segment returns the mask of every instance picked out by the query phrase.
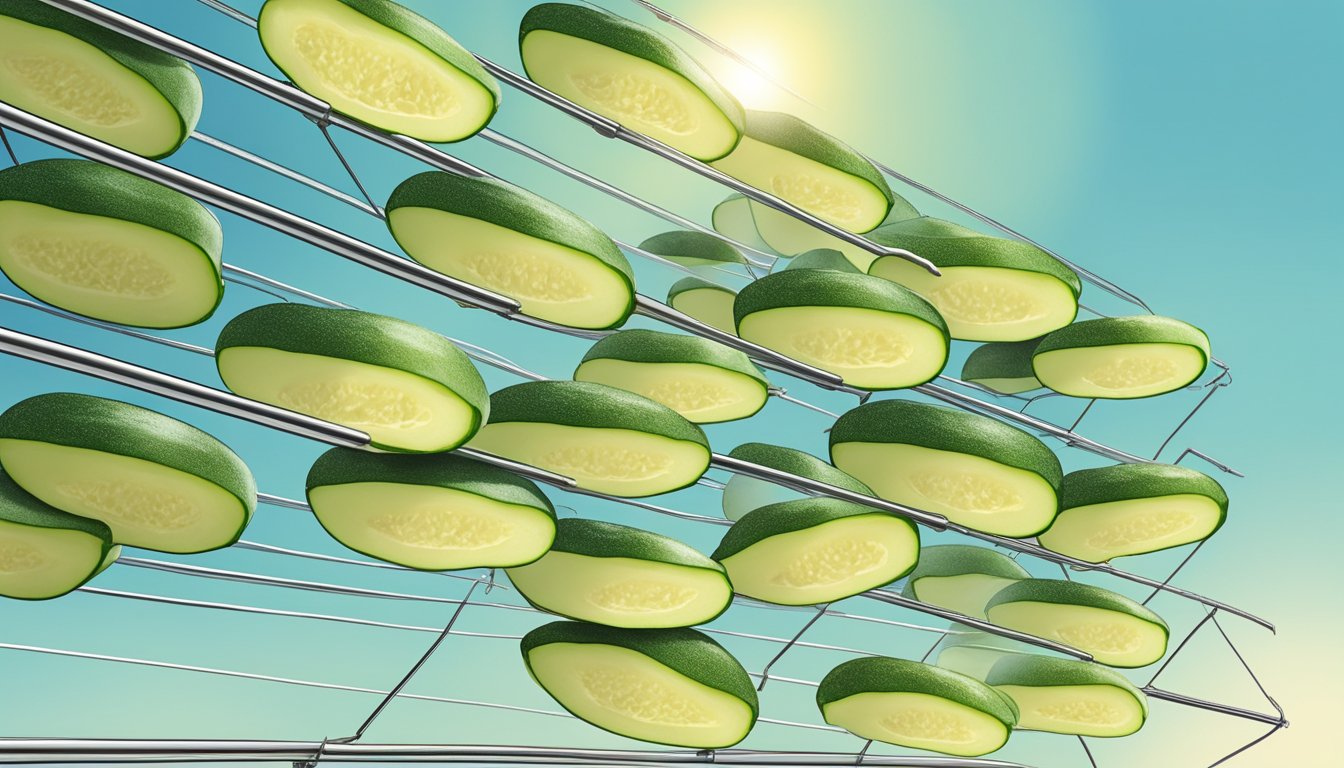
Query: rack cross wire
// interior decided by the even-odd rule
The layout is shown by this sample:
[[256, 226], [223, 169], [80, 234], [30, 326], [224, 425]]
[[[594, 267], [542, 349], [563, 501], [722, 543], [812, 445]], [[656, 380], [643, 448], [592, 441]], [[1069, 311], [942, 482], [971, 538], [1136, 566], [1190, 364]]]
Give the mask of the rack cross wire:
[[[89, 586], [79, 588], [83, 595], [212, 611], [260, 615], [438, 636], [388, 690], [165, 661], [0, 641], [3, 650], [365, 694], [378, 702], [351, 736], [298, 741], [0, 737], [0, 763], [62, 763], [196, 761], [280, 761], [309, 767], [323, 760], [543, 764], [608, 764], [857, 765], [1022, 768], [1021, 764], [999, 760], [875, 754], [867, 741], [854, 752], [636, 750], [490, 745], [378, 744], [360, 740], [393, 700], [404, 699], [571, 719], [566, 712], [510, 704], [407, 692], [405, 687], [451, 636], [518, 641], [518, 634], [461, 629], [458, 622], [468, 610], [541, 614], [535, 607], [480, 598], [475, 591], [509, 590], [492, 572], [428, 574], [389, 564], [242, 540], [233, 549], [287, 559], [325, 562], [349, 571], [372, 568], [467, 584], [461, 598], [343, 585], [127, 555], [118, 564], [183, 580], [221, 581], [358, 599], [448, 605], [452, 615], [442, 627]], [[1171, 584], [1205, 544], [1197, 544], [1166, 577], [1154, 578], [1057, 554], [1030, 542], [980, 533], [926, 511], [877, 499], [716, 453], [713, 468], [764, 480], [808, 494], [845, 499], [909, 518], [935, 531], [948, 531], [1056, 565], [1068, 579], [1072, 571], [1090, 571], [1153, 589], [1143, 603], [1165, 593], [1200, 605], [1203, 614], [1142, 688], [1153, 699], [1269, 726], [1269, 730], [1210, 764], [1222, 764], [1288, 726], [1285, 712], [1271, 697], [1220, 622], [1217, 614], [1236, 616], [1273, 631], [1273, 625], [1253, 613]], [[157, 182], [240, 217], [471, 307], [550, 331], [596, 339], [604, 333], [579, 331], [521, 315], [516, 301], [451, 278], [324, 225], [165, 164], [141, 158], [0, 101], [0, 137], [12, 162], [20, 162], [4, 128]], [[443, 171], [472, 176], [492, 175], [434, 146], [374, 129], [333, 112], [328, 104], [240, 63], [87, 0], [42, 1], [190, 62], [302, 114], [316, 125], [360, 195], [356, 196], [219, 138], [195, 131], [192, 140], [327, 195], [373, 217], [384, 215], [329, 130], [335, 127]], [[0, 352], [113, 382], [326, 444], [367, 449], [370, 437], [363, 432], [250, 400], [205, 385], [64, 343], [0, 327]], [[819, 606], [793, 609], [735, 598], [755, 609], [796, 613], [804, 619], [790, 637], [706, 626], [708, 633], [778, 646], [754, 679], [763, 690], [768, 682], [815, 688], [815, 681], [775, 674], [772, 669], [795, 647], [861, 656], [879, 654], [875, 650], [803, 639], [822, 622], [856, 622], [936, 635], [925, 659], [946, 639], [975, 629], [1087, 661], [1092, 657], [1075, 648], [876, 589], [860, 597], [952, 623], [934, 626]], [[1006, 396], [951, 377], [913, 389], [923, 396], [1017, 425], [1066, 445], [1121, 463], [1154, 462], [1217, 391], [1231, 383], [1231, 369], [1215, 358], [1215, 375], [1189, 388], [1202, 393], [1149, 457], [1113, 447], [1076, 431], [1096, 401], [1088, 401], [1068, 427], [1025, 413], [1041, 397]], [[687, 169], [873, 254], [901, 256], [936, 273], [936, 267], [916, 254], [875, 244], [556, 95], [490, 60], [476, 56], [503, 83], [596, 131]], [[1156, 680], [1206, 626], [1214, 628], [1274, 711], [1273, 715], [1155, 688]], [[667, 222], [725, 240], [746, 254], [746, 276], [722, 269], [728, 277], [750, 279], [775, 258], [619, 188], [489, 127], [479, 134], [485, 140]], [[710, 327], [640, 294], [636, 310], [646, 317], [741, 350], [762, 366], [821, 388], [866, 398], [870, 393], [847, 386], [836, 376]], [[707, 525], [728, 525], [727, 520], [580, 489], [572, 478], [462, 447], [456, 452], [504, 468], [570, 494], [592, 496], [671, 518]], [[1150, 313], [1140, 297], [1063, 258], [997, 221], [873, 159], [883, 173], [1009, 235], [1039, 246], [1076, 270], [1089, 285]], [[212, 357], [212, 349], [79, 316], [20, 297], [0, 294], [2, 302], [189, 353]], [[224, 265], [226, 281], [282, 299], [350, 309], [349, 305], [235, 265]], [[547, 378], [506, 357], [463, 339], [450, 338], [477, 361], [528, 380]], [[703, 44], [749, 66], [751, 61], [647, 0], [631, 1]], [[844, 733], [833, 726], [762, 717], [759, 722], [792, 729]], [[240, 23], [255, 26], [254, 18], [218, 0], [196, 1]], [[1230, 475], [1241, 474], [1203, 451], [1187, 446], [1174, 462], [1193, 456]], [[306, 503], [262, 492], [258, 501], [275, 509], [308, 510]], [[830, 416], [836, 415], [772, 384], [770, 395]], [[625, 242], [617, 244], [630, 254], [677, 269], [685, 268]], [[1089, 765], [1098, 765], [1086, 740], [1078, 738]], [[724, 484], [706, 476], [699, 484], [721, 490]]]

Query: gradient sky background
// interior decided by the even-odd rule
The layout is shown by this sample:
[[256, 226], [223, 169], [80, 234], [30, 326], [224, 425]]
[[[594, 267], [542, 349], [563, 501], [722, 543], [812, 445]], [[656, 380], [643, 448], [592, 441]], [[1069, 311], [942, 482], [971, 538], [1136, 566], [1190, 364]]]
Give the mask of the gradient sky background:
[[[1277, 636], [1232, 616], [1221, 622], [1291, 718], [1292, 728], [1227, 764], [1236, 766], [1329, 765], [1337, 761], [1332, 715], [1341, 714], [1338, 648], [1341, 521], [1329, 477], [1338, 475], [1340, 418], [1327, 388], [1339, 375], [1340, 195], [1344, 6], [1326, 0], [1287, 3], [862, 0], [665, 0], [668, 9], [761, 62], [811, 102], [803, 103], [754, 79], [673, 29], [657, 26], [712, 68], [751, 107], [793, 111], [919, 180], [976, 206], [1144, 297], [1153, 308], [1204, 327], [1236, 378], [1174, 441], [1166, 459], [1194, 446], [1247, 473], [1244, 481], [1220, 475], [1232, 499], [1229, 523], [1177, 580], [1181, 585], [1261, 614], [1278, 624]], [[360, 694], [0, 650], [6, 702], [0, 736], [319, 738], [350, 733], [378, 699]], [[391, 686], [432, 639], [432, 634], [212, 611], [79, 594], [45, 604], [0, 603], [0, 641], [246, 671], [369, 688]], [[498, 350], [549, 376], [568, 377], [587, 344], [469, 311], [224, 214], [225, 260], [376, 311], [394, 314]], [[494, 128], [702, 223], [724, 190], [598, 135], [508, 90]], [[305, 473], [322, 446], [100, 382], [10, 359], [0, 369], [0, 407], [41, 391], [75, 390], [138, 402], [198, 424], [240, 451], [267, 492], [299, 498]], [[366, 739], [636, 747], [571, 720], [422, 701], [397, 701]], [[203, 72], [207, 97], [200, 129], [352, 191], [315, 128], [275, 105]], [[97, 580], [101, 587], [441, 627], [452, 605], [343, 598], [200, 580], [119, 566]], [[1203, 766], [1264, 730], [1259, 726], [1156, 702], [1148, 726], [1134, 738], [1092, 745], [1100, 765]], [[526, 677], [510, 640], [454, 636], [412, 684], [409, 692], [557, 709]], [[637, 242], [669, 227], [476, 138], [447, 150], [574, 209], [621, 239]], [[196, 143], [167, 161], [396, 250], [380, 223]], [[431, 575], [387, 573], [237, 550], [190, 558], [195, 564], [459, 598], [465, 583]], [[186, 0], [118, 0], [119, 9], [273, 74], [253, 31]], [[1268, 711], [1231, 653], [1208, 626], [1160, 679], [1163, 688]], [[516, 26], [530, 2], [408, 2], [473, 50], [517, 70]], [[2, 323], [219, 385], [210, 361], [0, 305]], [[1149, 402], [1101, 404], [1088, 414], [1082, 433], [1150, 455], [1195, 395], [1183, 393]], [[824, 455], [826, 418], [775, 401], [755, 420], [708, 430], [720, 452], [748, 439], [784, 442]], [[807, 638], [918, 658], [932, 641], [927, 632], [827, 618]], [[302, 513], [262, 507], [246, 538], [311, 551], [349, 555]], [[720, 531], [556, 493], [575, 513], [655, 528], [710, 551]], [[379, 202], [419, 165], [348, 136], [337, 137]], [[1085, 764], [1075, 740], [1024, 732], [994, 757], [1047, 767]], [[854, 751], [862, 744], [845, 734], [761, 724], [743, 747]], [[776, 682], [763, 693], [764, 716], [819, 725], [809, 688]], [[714, 626], [789, 635], [808, 614], [737, 606]], [[540, 622], [534, 614], [473, 606], [457, 626], [468, 632], [519, 634]], [[227, 318], [268, 298], [232, 286], [214, 319], [173, 336], [209, 345]], [[775, 672], [814, 681], [845, 655], [798, 648]], [[1188, 603], [1162, 596], [1152, 603], [1182, 636], [1202, 614]], [[660, 299], [678, 272], [638, 263], [640, 290]], [[768, 642], [724, 641], [749, 669], [759, 670], [775, 650]], [[680, 509], [713, 513], [718, 496], [701, 487], [665, 499]], [[1184, 551], [1123, 560], [1119, 565], [1146, 574], [1165, 574]], [[853, 402], [793, 381], [790, 392], [840, 410]], [[856, 599], [841, 609], [907, 621], [921, 618]], [[658, 23], [630, 0], [604, 0], [605, 5], [651, 26]], [[59, 154], [21, 137], [14, 144], [24, 160]], [[1059, 448], [1066, 470], [1100, 463], [1080, 451]], [[967, 221], [913, 192], [909, 198], [925, 213]], [[1069, 420], [1081, 404], [1053, 403], [1041, 414]], [[1084, 301], [1117, 313], [1124, 306], [1088, 291]], [[515, 382], [505, 374], [486, 370], [491, 389]], [[1142, 598], [1122, 581], [1087, 579]], [[517, 595], [497, 590], [488, 599], [516, 605]]]

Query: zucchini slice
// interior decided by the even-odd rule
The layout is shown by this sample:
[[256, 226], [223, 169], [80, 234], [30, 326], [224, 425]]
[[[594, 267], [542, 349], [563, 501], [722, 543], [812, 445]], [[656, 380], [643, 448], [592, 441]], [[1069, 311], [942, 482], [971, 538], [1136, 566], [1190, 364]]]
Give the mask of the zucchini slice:
[[667, 301], [672, 308], [719, 330], [736, 335], [737, 331], [733, 313], [733, 309], [737, 294], [729, 288], [694, 277], [685, 277], [673, 284], [669, 290]]
[[769, 384], [764, 375], [745, 354], [713, 341], [694, 336], [639, 329], [616, 332], [597, 341], [584, 356], [573, 377], [577, 381], [590, 381], [634, 392], [671, 408], [694, 423], [717, 423], [750, 417], [764, 407], [769, 396]]
[[430, 21], [389, 0], [266, 0], [258, 17], [257, 29], [263, 48], [274, 64], [298, 87], [330, 104], [336, 110], [380, 129], [431, 142], [453, 142], [472, 136], [484, 128], [497, 110], [501, 92], [496, 82], [468, 51]]
[[171, 189], [100, 163], [75, 159], [50, 159], [30, 162], [0, 171], [0, 268], [15, 285], [44, 302], [87, 317], [125, 325], [154, 328], [173, 328], [197, 324], [211, 316], [224, 296], [221, 272], [222, 229], [214, 215], [198, 202]]
[[776, 263], [776, 272], [788, 269], [818, 269], [861, 274], [865, 273], [861, 270], [840, 251], [832, 248], [817, 248], [802, 253], [786, 261], [782, 260]]
[[840, 375], [846, 384], [866, 390], [884, 390], [918, 386], [935, 378], [946, 364], [949, 348], [947, 328], [931, 304], [902, 286], [867, 275], [812, 269], [778, 271], [750, 283], [739, 292], [733, 308], [739, 336], [797, 360]]
[[156, 412], [119, 401], [72, 393], [54, 393], [36, 396], [13, 405], [0, 416], [0, 465], [20, 487], [44, 502], [68, 513], [101, 521], [110, 528], [115, 543], [172, 553], [196, 553], [229, 546], [237, 541], [255, 509], [256, 491], [253, 476], [241, 459], [224, 444], [195, 427]]
[[934, 276], [919, 266], [897, 256], [882, 256], [869, 265], [868, 273], [908, 287], [930, 301], [946, 321], [952, 338], [979, 341], [1026, 341], [1070, 324], [1077, 314], [1081, 283], [1077, 274], [1041, 249], [1019, 240], [991, 237], [950, 222], [928, 217], [921, 217], [883, 226], [870, 234], [875, 243], [907, 249], [928, 259], [940, 268], [942, 276]]
[[773, 250], [761, 237], [754, 221], [750, 199], [739, 193], [733, 193], [713, 208], [711, 216], [711, 226], [716, 232], [737, 242], [768, 253]]
[[1019, 717], [1014, 703], [983, 682], [939, 667], [908, 660], [883, 657], [868, 657], [846, 661], [833, 669], [822, 679], [815, 698], [826, 722], [846, 729], [859, 737], [902, 746], [960, 756], [977, 756], [994, 752], [1006, 743]]
[[503, 469], [452, 454], [423, 455], [383, 454], [337, 447], [320, 456], [309, 471], [306, 483], [307, 500], [317, 520], [333, 538], [356, 552], [410, 568], [437, 571], [485, 567], [511, 567], [535, 561], [547, 552], [557, 533], [554, 507], [534, 483]]
[[629, 262], [608, 236], [572, 212], [518, 187], [490, 178], [473, 178], [436, 170], [414, 175], [397, 186], [387, 202], [387, 223], [393, 237], [411, 258], [436, 271], [517, 300], [524, 314], [570, 327], [600, 329], [621, 326], [634, 309], [634, 277]]
[[914, 568], [918, 558], [919, 533], [909, 520], [854, 503], [827, 498], [811, 497], [767, 505], [750, 511], [729, 528], [712, 557], [723, 564], [737, 593], [759, 600], [784, 605], [813, 605], [837, 601], [894, 582]]
[[1135, 733], [1143, 726], [1148, 714], [1147, 696], [1119, 673], [1096, 664], [1029, 654], [1013, 654], [996, 662], [985, 681], [1013, 699], [1019, 710], [1018, 729], [1091, 737], [1121, 737]]
[[[866, 495], [874, 495], [867, 486], [823, 460], [797, 449], [755, 442], [740, 444], [729, 453], [730, 457], [753, 463]], [[727, 482], [722, 492], [722, 505], [725, 518], [735, 522], [754, 509], [774, 503], [808, 497], [802, 493], [772, 482], [734, 473]]]
[[397, 452], [430, 453], [452, 450], [466, 442], [485, 420], [490, 406], [483, 380], [466, 355], [445, 338], [410, 322], [361, 311], [282, 303], [255, 307], [231, 319], [221, 331], [216, 346], [216, 364], [225, 386], [240, 395], [367, 432], [375, 448]]
[[8, 0], [0, 5], [0, 100], [79, 132], [144, 157], [157, 158], [173, 153], [189, 137], [201, 113], [202, 89], [194, 70], [185, 61], [37, 0]]
[[941, 667], [983, 681], [988, 677], [990, 671], [997, 662], [1005, 657], [1029, 654], [1031, 646], [1011, 639], [977, 630], [949, 634], [937, 656], [936, 663]]
[[111, 529], [103, 522], [62, 511], [43, 502], [20, 487], [0, 467], [0, 596], [18, 599], [38, 600], [55, 598], [71, 592], [102, 571], [115, 557]]
[[1090, 653], [1098, 663], [1116, 667], [1141, 667], [1156, 662], [1165, 655], [1169, 632], [1167, 625], [1157, 614], [1133, 600], [1100, 587], [1067, 580], [1026, 579], [1004, 587], [990, 599], [985, 613], [992, 623], [1063, 643]]
[[746, 260], [742, 253], [731, 245], [712, 235], [694, 231], [670, 231], [647, 238], [640, 244], [640, 248], [678, 264], [689, 267], [718, 266], [730, 264], [745, 264]]
[[1032, 358], [1034, 374], [1043, 385], [1062, 394], [1078, 397], [1109, 399], [1132, 399], [1154, 396], [1181, 389], [1197, 380], [1207, 367], [1211, 355], [1208, 337], [1202, 330], [1181, 321], [1161, 316], [1142, 316], [1103, 318], [1079, 322], [1049, 334], [1041, 340]]
[[1039, 536], [1039, 544], [1053, 551], [1090, 562], [1103, 562], [1116, 557], [1154, 552], [1206, 539], [1218, 530], [1225, 521], [1229, 502], [1224, 488], [1208, 475], [1179, 466], [1159, 464], [1127, 464], [1076, 471], [1065, 475], [1061, 487], [1061, 513], [1049, 530]]
[[702, 430], [670, 408], [645, 397], [602, 384], [578, 381], [537, 381], [508, 386], [490, 396], [491, 418], [471, 442], [472, 447], [574, 478], [582, 488], [624, 497], [640, 497], [670, 492], [695, 483], [708, 468], [712, 451]]
[[644, 26], [599, 9], [565, 3], [542, 3], [530, 9], [521, 21], [519, 37], [520, 53], [527, 76], [543, 87], [575, 103], [703, 161], [719, 159], [735, 148], [743, 132], [744, 114], [739, 102], [691, 57], [665, 37]]
[[[763, 204], [751, 200], [749, 204], [755, 230], [768, 247], [786, 257], [792, 257], [808, 251], [823, 248], [838, 250], [860, 271], [866, 273], [872, 262], [877, 258], [876, 254], [837, 238], [791, 216]], [[893, 192], [894, 204], [881, 225], [905, 220], [920, 215], [908, 201]]]
[[825, 221], [852, 232], [866, 232], [880, 225], [894, 206], [896, 198], [882, 174], [866, 159], [852, 148], [795, 116], [782, 113], [747, 110], [745, 114], [745, 132], [739, 144], [730, 154], [712, 163], [715, 168], [752, 186], [786, 201]]
[[951, 408], [898, 400], [883, 400], [861, 405], [841, 415], [830, 432], [831, 463], [868, 485], [884, 499], [944, 515], [951, 521], [985, 532], [1018, 538], [1031, 537], [1048, 528], [1059, 510], [1058, 491], [1063, 473], [1057, 456], [1035, 436], [989, 417]]
[[758, 697], [747, 673], [736, 659], [707, 635], [688, 628], [644, 630], [622, 629], [562, 620], [531, 630], [521, 641], [522, 656], [532, 678], [566, 710], [594, 726], [622, 736], [670, 746], [698, 749], [727, 748], [743, 740], [754, 726], [758, 711]]
[[722, 566], [691, 547], [674, 539], [633, 527], [586, 519], [569, 518], [559, 521], [554, 544], [548, 553], [532, 564], [510, 568], [507, 573], [514, 586], [533, 606], [565, 617], [616, 627], [645, 629], [689, 626], [710, 622], [730, 606], [734, 591]]
[[985, 607], [991, 597], [1008, 584], [1031, 577], [1029, 572], [1010, 557], [987, 547], [963, 545], [925, 546], [920, 552], [918, 565], [910, 574], [902, 595], [922, 602], [956, 611], [964, 615], [981, 619], [985, 618]]
[[1005, 395], [1018, 394], [1038, 389], [1042, 386], [1032, 367], [1032, 356], [1040, 342], [1040, 338], [1016, 342], [993, 342], [979, 346], [969, 354], [963, 366], [961, 379]]

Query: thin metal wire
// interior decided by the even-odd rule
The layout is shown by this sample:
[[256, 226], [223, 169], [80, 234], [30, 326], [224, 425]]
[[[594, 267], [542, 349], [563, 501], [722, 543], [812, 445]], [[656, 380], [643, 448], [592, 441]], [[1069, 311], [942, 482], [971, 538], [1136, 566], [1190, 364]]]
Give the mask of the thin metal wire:
[[3, 126], [0, 126], [0, 143], [2, 143], [13, 166], [18, 166], [20, 162], [11, 144]]
[[[372, 215], [381, 217], [381, 211], [370, 201], [366, 202], [287, 167], [225, 141], [197, 130], [192, 133], [190, 138], [239, 159], [292, 180], [339, 201]], [[204, 3], [208, 0], [197, 0]]]
[[818, 606], [815, 612], [798, 631], [765, 665], [760, 674], [760, 682], [757, 687], [757, 691], [762, 691], [770, 678], [770, 671], [786, 654], [793, 647], [799, 642], [804, 634], [819, 620], [824, 616], [829, 605], [825, 604]]
[[329, 130], [331, 114], [330, 110], [325, 116], [313, 121], [326, 140], [327, 144], [360, 192], [370, 211], [379, 219], [386, 219], [386, 212], [374, 202], [356, 171], [346, 158]]

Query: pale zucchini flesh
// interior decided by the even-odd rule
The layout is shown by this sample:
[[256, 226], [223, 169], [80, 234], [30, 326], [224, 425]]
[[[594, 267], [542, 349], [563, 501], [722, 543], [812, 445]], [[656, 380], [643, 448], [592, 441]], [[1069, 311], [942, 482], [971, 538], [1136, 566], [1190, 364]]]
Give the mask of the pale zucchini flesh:
[[68, 593], [86, 581], [99, 570], [104, 558], [105, 542], [85, 532], [65, 529], [41, 528], [0, 520], [0, 596], [18, 599], [35, 600], [55, 598]]
[[924, 693], [908, 692], [863, 692], [826, 704], [822, 709], [827, 722], [842, 727], [860, 737], [917, 749], [922, 749], [960, 756], [976, 756], [990, 753], [1004, 746], [1011, 732], [1003, 722], [989, 714], [957, 702]]
[[735, 522], [753, 510], [771, 504], [804, 498], [808, 495], [773, 482], [735, 473], [727, 482], [722, 492], [722, 508], [726, 519]]
[[1090, 562], [1104, 562], [1116, 557], [1146, 553], [1200, 541], [1213, 533], [1223, 521], [1223, 511], [1215, 501], [1200, 494], [1176, 494], [1162, 497], [1129, 499], [1088, 505], [1064, 510], [1048, 530], [1038, 536], [1041, 545], [1053, 551]]
[[551, 551], [535, 563], [509, 569], [508, 576], [518, 590], [536, 605], [562, 616], [616, 627], [631, 628], [687, 627], [708, 622], [724, 611], [732, 600], [732, 587], [722, 572], [630, 557], [597, 557], [568, 552]]
[[869, 268], [869, 274], [896, 282], [917, 292], [935, 306], [946, 322], [952, 339], [981, 341], [1022, 341], [1034, 338], [1068, 325], [1077, 314], [1077, 298], [1070, 286], [1053, 276], [1033, 271], [992, 267], [943, 266], [941, 276], [934, 276], [919, 266], [899, 257], [878, 258]]
[[[259, 16], [258, 31], [267, 54], [296, 85], [330, 104], [337, 111], [387, 131], [433, 142], [453, 142], [475, 134], [488, 123], [497, 108], [497, 93], [482, 80], [489, 77], [482, 70], [470, 75], [411, 36], [391, 28], [338, 0], [267, 0]], [[433, 30], [444, 44], [456, 47], [440, 30]]]
[[554, 520], [542, 510], [521, 504], [513, 504], [451, 488], [390, 482], [357, 482], [318, 486], [309, 490], [309, 503], [322, 526], [338, 541], [357, 552], [412, 568], [437, 571], [487, 567], [509, 567], [532, 562], [546, 553], [555, 535]]
[[984, 532], [1016, 537], [1032, 536], [1047, 528], [1059, 509], [1055, 488], [1038, 474], [977, 456], [898, 443], [845, 442], [832, 446], [832, 459], [837, 466], [867, 484], [882, 498], [946, 516], [951, 520]]
[[992, 623], [1063, 643], [1091, 654], [1098, 663], [1116, 667], [1141, 667], [1158, 661], [1165, 653], [1168, 635], [1163, 627], [1123, 612], [1090, 606], [1031, 601], [1017, 601], [990, 606], [986, 616]]
[[1132, 343], [1048, 350], [1034, 355], [1033, 366], [1037, 377], [1043, 385], [1059, 393], [1079, 397], [1117, 399], [1142, 398], [1161, 394], [1185, 387], [1199, 377], [1206, 368], [1207, 360], [1203, 350], [1183, 344], [1157, 343]]
[[669, 296], [669, 305], [674, 309], [715, 328], [725, 332], [737, 335], [737, 330], [733, 312], [735, 293], [726, 288], [712, 288], [707, 287], [684, 290]]
[[597, 382], [639, 394], [666, 405], [694, 423], [714, 423], [747, 418], [760, 410], [768, 398], [768, 388], [758, 379], [712, 365], [693, 363], [647, 363], [606, 358], [589, 360], [581, 364], [574, 374], [576, 380]]
[[[878, 258], [876, 254], [824, 232], [790, 215], [755, 201], [750, 201], [749, 206], [755, 228], [762, 240], [773, 250], [789, 257], [820, 248], [834, 249], [840, 252], [860, 271], [866, 273], [873, 262]], [[903, 198], [897, 197], [883, 224], [918, 216], [918, 212]]]
[[196, 245], [180, 237], [144, 224], [102, 216], [95, 216], [17, 200], [0, 200], [0, 268], [18, 287], [46, 303], [101, 320], [140, 327], [171, 328], [193, 324], [209, 316], [220, 300], [221, 284], [217, 265]]
[[412, 258], [434, 270], [518, 300], [524, 314], [571, 327], [586, 328], [608, 328], [625, 320], [634, 299], [630, 283], [620, 273], [592, 255], [564, 245], [540, 239], [490, 222], [433, 208], [408, 206], [393, 209], [388, 216], [389, 224], [399, 244]]
[[[10, 17], [0, 7], [0, 100], [141, 156], [158, 157], [172, 153], [186, 138], [195, 122], [196, 114], [181, 115], [172, 102], [146, 79], [93, 44], [56, 29]], [[196, 107], [199, 111], [199, 88], [197, 84]]]
[[1000, 685], [995, 688], [1011, 697], [1018, 706], [1020, 714], [1018, 729], [1092, 737], [1119, 737], [1135, 733], [1145, 722], [1145, 713], [1141, 704], [1133, 695], [1121, 688], [1109, 685], [1076, 685], [1054, 686]]
[[985, 645], [965, 644], [967, 645], [948, 645], [941, 650], [936, 660], [938, 666], [981, 681], [986, 679], [995, 664], [1006, 656], [1014, 654], [1020, 655], [1024, 652]]
[[754, 312], [742, 318], [737, 330], [741, 337], [795, 359], [841, 376], [847, 384], [866, 389], [878, 390], [902, 388], [922, 384], [936, 377], [946, 363], [948, 345], [940, 329], [914, 316], [861, 308], [837, 306], [783, 307]]
[[555, 472], [574, 479], [584, 488], [625, 497], [637, 497], [670, 492], [695, 482], [709, 466], [709, 451], [701, 444], [628, 429], [578, 427], [556, 424], [528, 422], [487, 423], [470, 443], [471, 447]]
[[1016, 580], [977, 573], [968, 573], [955, 576], [928, 576], [917, 579], [913, 587], [914, 596], [921, 602], [949, 609], [973, 618], [985, 619], [985, 605], [994, 594]]
[[757, 229], [752, 210], [752, 201], [743, 195], [734, 193], [716, 206], [711, 213], [711, 226], [716, 232], [741, 244], [769, 253], [773, 248], [763, 240]]
[[875, 514], [841, 518], [803, 529], [771, 536], [721, 560], [737, 592], [762, 601], [786, 605], [809, 605], [833, 602], [894, 581], [913, 567], [918, 557], [918, 534], [904, 521], [891, 516]]
[[235, 346], [222, 349], [216, 358], [221, 377], [233, 393], [364, 431], [379, 446], [406, 452], [437, 452], [453, 449], [470, 437], [478, 422], [478, 413], [464, 399], [441, 384], [406, 371], [339, 358], [260, 347]]
[[235, 540], [250, 518], [251, 512], [236, 495], [198, 476], [143, 459], [53, 443], [5, 438], [0, 440], [0, 459], [13, 480], [34, 496], [59, 509], [107, 523], [117, 543], [168, 552], [190, 553], [219, 548]]
[[1041, 382], [1032, 376], [1030, 377], [990, 378], [967, 380], [998, 393], [1007, 395], [1020, 394], [1042, 388]]

